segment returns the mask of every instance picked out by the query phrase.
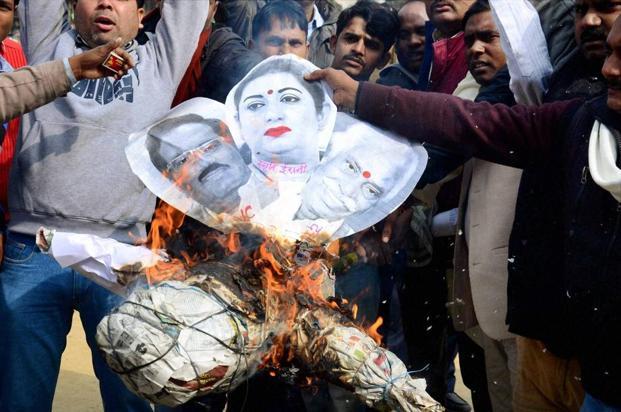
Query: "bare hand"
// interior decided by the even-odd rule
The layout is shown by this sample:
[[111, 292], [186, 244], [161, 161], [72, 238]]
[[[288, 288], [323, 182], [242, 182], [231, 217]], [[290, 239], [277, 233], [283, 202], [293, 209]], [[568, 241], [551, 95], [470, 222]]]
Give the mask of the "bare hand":
[[382, 235], [382, 241], [383, 243], [397, 246], [402, 244], [405, 240], [405, 238], [410, 227], [410, 222], [412, 217], [413, 211], [412, 207], [400, 207], [392, 213], [385, 219]]
[[[70, 65], [77, 80], [86, 79], [95, 79], [112, 75], [117, 79], [121, 78], [126, 74], [128, 70], [134, 66], [131, 56], [126, 51], [120, 48], [122, 41], [120, 37], [117, 40], [111, 41], [104, 45], [97, 47], [75, 56], [69, 58]], [[106, 61], [108, 55], [113, 51], [124, 59], [125, 63], [122, 69], [116, 74], [101, 65]]]
[[334, 102], [341, 110], [352, 111], [355, 109], [356, 96], [359, 85], [358, 81], [353, 80], [350, 76], [343, 71], [330, 68], [325, 68], [305, 75], [305, 79], [308, 81], [313, 81], [322, 80], [326, 81], [333, 90], [333, 98]]

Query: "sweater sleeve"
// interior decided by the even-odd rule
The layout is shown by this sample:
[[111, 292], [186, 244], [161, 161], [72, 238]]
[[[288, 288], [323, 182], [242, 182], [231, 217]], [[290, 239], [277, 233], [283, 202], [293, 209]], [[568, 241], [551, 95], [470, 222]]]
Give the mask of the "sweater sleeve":
[[30, 111], [51, 101], [57, 97], [65, 94], [71, 89], [71, 83], [66, 73], [62, 61], [53, 61], [34, 66], [29, 66], [13, 72], [0, 74], [0, 112], [1, 123]]
[[61, 34], [70, 29], [68, 18], [68, 14], [65, 0], [22, 0], [18, 7], [18, 13], [20, 20], [20, 39], [29, 64], [35, 64], [52, 60], [56, 45]]
[[501, 104], [477, 103], [466, 101], [450, 95], [434, 93], [411, 91], [395, 87], [388, 87], [364, 82], [360, 84], [357, 98], [356, 113], [361, 119], [394, 132], [410, 139], [437, 145], [461, 154], [515, 167], [524, 167], [525, 164], [538, 158], [545, 158], [548, 152], [554, 148], [568, 123], [565, 119], [581, 104], [579, 100], [564, 101], [536, 107], [518, 105], [511, 107]]
[[161, 18], [157, 25], [154, 38], [145, 45], [152, 58], [155, 60], [160, 80], [171, 87], [171, 89], [176, 90], [188, 67], [199, 42], [199, 38], [205, 24], [209, 10], [209, 0], [164, 0], [161, 5]]

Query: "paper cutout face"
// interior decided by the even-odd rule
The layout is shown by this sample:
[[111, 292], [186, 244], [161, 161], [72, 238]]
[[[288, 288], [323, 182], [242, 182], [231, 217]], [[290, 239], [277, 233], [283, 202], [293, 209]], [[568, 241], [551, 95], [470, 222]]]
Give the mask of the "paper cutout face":
[[[314, 171], [302, 192], [302, 204], [295, 218], [316, 219], [324, 219], [330, 221], [343, 219], [350, 215], [365, 212], [378, 203], [384, 194], [394, 186], [401, 170], [392, 163], [388, 153], [370, 151], [371, 146], [362, 144], [326, 160]], [[322, 191], [315, 189], [322, 187]]]
[[[243, 89], [238, 107], [238, 115], [241, 133], [253, 156], [264, 161], [291, 164], [317, 164], [319, 149], [315, 136], [319, 128], [321, 117], [314, 106], [312, 97], [305, 87], [291, 74], [270, 73], [252, 81]], [[280, 81], [284, 81], [284, 87], [277, 89], [266, 89], [265, 84], [274, 84]]]
[[234, 144], [228, 128], [224, 123], [217, 119], [206, 119], [194, 114], [189, 114], [164, 120], [149, 129], [146, 138], [146, 146], [153, 165], [173, 182], [178, 182], [181, 190], [200, 204], [205, 206], [217, 213], [234, 213], [241, 200], [238, 193], [239, 188], [248, 182], [251, 172]]
[[[253, 68], [241, 82], [232, 89], [226, 101], [227, 111], [227, 122], [239, 147], [247, 146], [251, 156], [251, 163], [268, 176], [274, 174], [276, 179], [295, 180], [306, 180], [308, 174], [319, 163], [321, 155], [329, 142], [336, 115], [336, 108], [331, 100], [330, 89], [320, 82], [309, 83], [303, 79], [303, 75], [316, 69], [311, 63], [292, 55], [270, 57]], [[273, 165], [287, 165], [287, 169]]]
[[220, 230], [267, 232], [288, 241], [300, 239], [317, 243], [351, 234], [375, 224], [393, 211], [409, 196], [425, 168], [427, 155], [423, 148], [344, 114], [337, 114], [326, 86], [320, 83], [309, 83], [303, 80], [304, 73], [314, 70], [313, 64], [290, 55], [269, 58], [258, 65], [230, 92], [226, 105], [207, 99], [196, 98], [177, 106], [163, 119], [131, 137], [126, 152], [132, 170], [155, 195], [190, 216]]

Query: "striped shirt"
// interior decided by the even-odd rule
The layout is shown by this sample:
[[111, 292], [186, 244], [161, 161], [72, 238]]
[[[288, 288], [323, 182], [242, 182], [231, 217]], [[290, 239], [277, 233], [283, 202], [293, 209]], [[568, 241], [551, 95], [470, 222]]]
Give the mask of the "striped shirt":
[[[10, 121], [8, 125], [8, 129], [5, 135], [0, 152], [0, 204], [5, 211], [8, 211], [7, 198], [9, 172], [12, 162], [14, 151], [19, 130], [19, 117]], [[7, 38], [0, 43], [0, 54], [15, 70], [26, 65], [26, 58], [23, 52], [21, 45], [15, 41]]]

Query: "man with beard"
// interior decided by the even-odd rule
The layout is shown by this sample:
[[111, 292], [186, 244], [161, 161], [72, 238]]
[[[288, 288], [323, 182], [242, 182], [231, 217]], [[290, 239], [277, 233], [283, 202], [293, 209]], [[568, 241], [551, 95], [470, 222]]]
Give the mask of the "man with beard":
[[[546, 348], [562, 346], [576, 355], [582, 370], [580, 380], [587, 394], [581, 409], [585, 411], [618, 411], [621, 407], [621, 360], [619, 352], [621, 329], [619, 277], [621, 272], [621, 176], [619, 133], [621, 126], [621, 20], [617, 19], [608, 37], [609, 54], [601, 70], [608, 83], [608, 93], [586, 102], [576, 99], [536, 107], [495, 105], [465, 102], [454, 98], [354, 82], [342, 73], [326, 69], [308, 76], [309, 80], [326, 79], [335, 91], [335, 103], [354, 110], [361, 119], [411, 137], [425, 136], [431, 142], [466, 151], [470, 155], [514, 167], [521, 167], [538, 178], [520, 186], [515, 218], [509, 246], [509, 272], [517, 281], [509, 285], [509, 293], [518, 293], [529, 302], [522, 302], [521, 313], [509, 312], [510, 330], [531, 335], [546, 342]], [[529, 410], [577, 410], [568, 398], [576, 395], [566, 392], [567, 386], [552, 385], [547, 389], [556, 395], [555, 402]], [[557, 364], [553, 373], [565, 375], [568, 370]]]
[[[507, 319], [511, 331], [519, 335], [517, 339], [518, 353], [518, 373], [514, 396], [514, 409], [518, 411], [527, 410], [549, 410], [561, 407], [567, 410], [577, 410], [584, 396], [584, 391], [576, 376], [580, 376], [580, 367], [576, 355], [575, 343], [571, 338], [567, 338], [564, 330], [554, 328], [548, 329], [541, 326], [543, 322], [563, 324], [558, 319], [558, 309], [551, 306], [558, 301], [539, 301], [532, 298], [533, 294], [544, 295], [553, 289], [555, 283], [562, 282], [557, 277], [549, 276], [547, 282], [534, 281], [534, 273], [526, 272], [521, 276], [514, 276], [510, 270], [508, 289], [508, 308]], [[549, 43], [552, 61], [563, 61], [549, 79], [549, 88], [544, 97], [545, 102], [581, 98], [588, 99], [603, 95], [608, 87], [602, 72], [602, 66], [609, 52], [606, 43], [606, 39], [616, 20], [621, 14], [621, 2], [612, 0], [575, 0], [574, 36], [577, 46], [568, 57], [561, 55], [554, 56], [554, 46]], [[537, 194], [540, 184], [541, 176], [547, 172], [538, 169], [526, 168], [521, 179], [521, 192]], [[544, 29], [562, 24], [560, 20], [556, 22], [549, 21], [542, 15]], [[523, 197], [518, 198], [518, 211], [521, 207]], [[563, 44], [562, 40], [556, 42], [556, 48]], [[565, 7], [561, 4], [553, 4], [555, 8]], [[539, 6], [545, 2], [534, 2]]]
[[216, 213], [233, 213], [240, 204], [239, 188], [248, 182], [250, 175], [250, 170], [232, 141], [232, 137], [226, 126], [216, 119], [204, 119], [197, 115], [191, 114], [162, 121], [151, 128], [147, 134], [146, 147], [153, 165], [192, 199], [201, 205]]
[[549, 102], [559, 100], [565, 100], [577, 97], [590, 98], [606, 92], [606, 83], [601, 73], [601, 69], [607, 54], [606, 39], [616, 19], [621, 13], [621, 2], [614, 0], [575, 0], [575, 39], [578, 47], [566, 63], [556, 71], [550, 79], [548, 92], [543, 100]]
[[398, 59], [398, 63], [384, 68], [380, 74], [379, 84], [390, 85], [395, 85], [412, 90], [414, 90], [418, 82], [418, 73], [423, 60], [425, 37], [425, 27], [426, 23], [429, 19], [427, 15], [425, 3], [421, 0], [414, 0], [407, 3], [400, 9], [398, 14], [400, 23], [399, 31], [397, 36], [396, 51]]
[[[454, 269], [449, 309], [455, 330], [465, 332], [474, 339], [484, 350], [483, 356], [487, 381], [487, 390], [493, 411], [508, 411], [512, 409], [512, 384], [515, 380], [517, 355], [515, 337], [508, 332], [505, 320], [507, 309], [507, 245], [512, 225], [521, 170], [478, 159], [471, 159], [464, 165], [457, 221], [457, 234], [455, 238]], [[516, 105], [514, 95], [509, 88], [510, 77], [505, 54], [501, 46], [501, 33], [494, 21], [488, 0], [477, 0], [467, 12], [463, 20], [467, 62], [470, 74], [476, 81], [478, 91], [475, 101]], [[516, 95], [522, 91], [518, 87]]]

